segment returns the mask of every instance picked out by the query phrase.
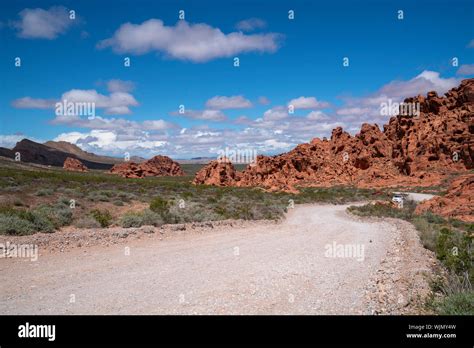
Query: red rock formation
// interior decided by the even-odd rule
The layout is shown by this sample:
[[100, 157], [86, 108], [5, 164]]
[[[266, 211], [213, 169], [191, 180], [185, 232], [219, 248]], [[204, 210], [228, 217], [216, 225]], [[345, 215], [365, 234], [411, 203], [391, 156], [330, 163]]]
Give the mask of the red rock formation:
[[88, 169], [80, 160], [73, 158], [69, 157], [68, 156], [64, 162], [63, 167], [63, 168], [68, 171], [73, 171], [86, 172], [89, 170]]
[[141, 178], [149, 176], [180, 176], [185, 175], [178, 163], [166, 156], [158, 155], [149, 160], [139, 164], [132, 162], [126, 162], [115, 165], [110, 171], [110, 173], [120, 175], [127, 178]]
[[446, 97], [439, 98], [435, 92], [429, 92], [427, 98], [421, 96], [406, 99], [405, 103], [420, 102], [420, 112], [418, 116], [393, 116], [382, 132], [377, 125], [363, 124], [359, 133], [352, 136], [339, 127], [333, 130], [330, 140], [314, 138], [310, 143], [299, 145], [289, 152], [275, 156], [258, 156], [255, 165], [249, 166], [241, 173], [236, 173], [232, 165], [218, 165], [213, 162], [197, 173], [194, 184], [202, 184], [244, 186], [259, 186], [272, 190], [295, 191], [295, 186], [317, 186], [354, 185], [359, 187], [412, 186], [430, 186], [438, 184], [450, 173], [461, 172], [473, 168], [474, 150], [473, 140], [474, 126], [474, 79], [463, 80], [460, 86], [446, 93]]
[[420, 203], [417, 207], [415, 211], [418, 214], [429, 211], [447, 218], [453, 218], [468, 222], [474, 222], [474, 175], [465, 175], [467, 176], [462, 176], [455, 180], [453, 182], [444, 196], [435, 197], [429, 200]]
[[207, 165], [197, 172], [195, 178], [193, 182], [198, 183], [196, 184], [204, 183], [208, 185], [221, 186], [225, 186], [232, 185], [237, 179], [238, 181], [237, 173], [232, 164], [228, 160], [224, 159], [220, 159], [211, 162]]

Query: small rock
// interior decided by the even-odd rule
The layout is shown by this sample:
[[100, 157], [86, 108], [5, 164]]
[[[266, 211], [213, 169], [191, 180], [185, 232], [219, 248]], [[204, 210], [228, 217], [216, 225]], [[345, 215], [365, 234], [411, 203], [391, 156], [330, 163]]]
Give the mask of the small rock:
[[174, 225], [169, 225], [170, 229], [173, 231], [181, 231], [186, 230], [186, 228], [185, 224], [172, 224]]

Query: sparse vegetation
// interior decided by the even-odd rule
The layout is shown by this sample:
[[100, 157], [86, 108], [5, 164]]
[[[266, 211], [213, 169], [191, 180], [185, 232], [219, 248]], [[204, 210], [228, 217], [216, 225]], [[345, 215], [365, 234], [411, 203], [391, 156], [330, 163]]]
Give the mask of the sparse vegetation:
[[95, 209], [90, 212], [91, 216], [99, 223], [101, 227], [109, 227], [112, 221], [112, 217], [111, 213], [107, 210], [103, 210]]
[[391, 217], [403, 219], [412, 223], [419, 232], [420, 239], [425, 248], [435, 252], [436, 256], [448, 270], [448, 279], [438, 279], [433, 284], [433, 292], [442, 294], [442, 299], [431, 298], [426, 305], [439, 314], [474, 315], [474, 292], [472, 286], [474, 279], [473, 237], [474, 225], [456, 220], [448, 220], [429, 212], [422, 215], [415, 215], [416, 202], [406, 201], [402, 210], [389, 205], [379, 204], [369, 204], [362, 206], [352, 206], [347, 209], [352, 213], [361, 216]]

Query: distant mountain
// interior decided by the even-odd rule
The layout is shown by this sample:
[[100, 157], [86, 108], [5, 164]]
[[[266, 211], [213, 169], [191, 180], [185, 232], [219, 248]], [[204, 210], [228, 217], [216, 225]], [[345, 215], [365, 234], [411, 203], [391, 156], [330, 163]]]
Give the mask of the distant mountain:
[[14, 158], [17, 152], [21, 155], [21, 162], [25, 162], [62, 167], [67, 157], [79, 159], [89, 168], [94, 169], [109, 169], [113, 166], [111, 163], [105, 163], [86, 160], [81, 158], [75, 154], [59, 150], [27, 139], [23, 139], [15, 145], [13, 149], [0, 148], [0, 155], [5, 157]]
[[[102, 169], [106, 170], [111, 168], [115, 164], [122, 163], [123, 159], [106, 156], [100, 156], [93, 153], [86, 152], [75, 145], [64, 141], [54, 142], [56, 141], [49, 141], [43, 144], [32, 141], [27, 139], [23, 139], [15, 145], [14, 149], [9, 149], [0, 147], [0, 156], [11, 158], [15, 158], [16, 152], [20, 153], [22, 162], [34, 163], [44, 165], [48, 165], [62, 167], [67, 157], [71, 157], [79, 160], [90, 169]], [[137, 156], [133, 156], [129, 160], [138, 163], [145, 161], [145, 159]]]
[[217, 159], [215, 158], [217, 157], [194, 157], [196, 158], [186, 159], [179, 159], [175, 160], [179, 163], [184, 164], [207, 164], [213, 160]]
[[[79, 159], [94, 162], [101, 163], [112, 164], [122, 163], [124, 160], [121, 158], [107, 156], [103, 156], [97, 155], [93, 153], [87, 152], [78, 147], [78, 146], [65, 141], [48, 141], [43, 144], [57, 150], [71, 154], [76, 155]], [[147, 160], [138, 156], [132, 156], [130, 159], [131, 162], [135, 162], [139, 163]]]

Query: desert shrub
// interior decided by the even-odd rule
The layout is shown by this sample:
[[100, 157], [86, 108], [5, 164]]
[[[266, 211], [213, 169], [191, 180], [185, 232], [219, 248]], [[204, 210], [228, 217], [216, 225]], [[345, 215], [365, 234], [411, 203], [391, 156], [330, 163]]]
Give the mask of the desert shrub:
[[432, 251], [436, 251], [436, 246], [437, 240], [439, 233], [439, 228], [436, 226], [428, 222], [427, 219], [422, 216], [417, 216], [412, 219], [412, 222], [416, 228], [419, 232], [420, 239], [424, 247]]
[[69, 202], [67, 202], [67, 205], [61, 202], [62, 203], [57, 203], [53, 206], [49, 205], [42, 205], [34, 209], [32, 213], [38, 214], [43, 216], [51, 221], [55, 228], [57, 228], [68, 225], [72, 222], [72, 211], [69, 207]]
[[79, 219], [75, 222], [75, 226], [79, 228], [97, 228], [101, 227], [100, 223], [94, 218], [90, 216], [86, 216]]
[[12, 229], [13, 223], [18, 223], [18, 231], [12, 230], [11, 234], [20, 234], [38, 232], [53, 232], [58, 228], [69, 224], [72, 219], [72, 213], [70, 209], [62, 205], [57, 204], [52, 206], [48, 205], [42, 205], [30, 210], [16, 209], [10, 206], [4, 206], [0, 207], [0, 213], [5, 217], [12, 217], [7, 222], [10, 229]]
[[472, 291], [470, 292], [465, 292], [457, 293], [447, 296], [440, 300], [436, 301], [432, 304], [432, 308], [440, 315], [474, 315], [474, 292]]
[[87, 194], [86, 199], [87, 199], [94, 202], [108, 202], [110, 201], [110, 197], [109, 196], [104, 194], [99, 191], [92, 191]]
[[0, 212], [0, 234], [13, 235], [26, 235], [31, 234], [35, 232], [35, 228], [33, 224], [27, 220], [26, 220], [14, 215], [7, 215]]
[[211, 209], [205, 205], [200, 204], [195, 202], [186, 202], [183, 208], [179, 206], [179, 201], [175, 201], [174, 203], [170, 204], [166, 223], [175, 223], [198, 222], [218, 220], [222, 220], [222, 217], [217, 214]]
[[142, 214], [138, 213], [132, 213], [131, 212], [124, 214], [120, 219], [119, 223], [122, 227], [126, 228], [133, 227], [139, 227], [143, 225], [143, 218]]
[[36, 196], [49, 196], [53, 194], [54, 192], [53, 190], [49, 188], [44, 188], [46, 189], [41, 189], [35, 192]]
[[415, 202], [404, 204], [403, 210], [384, 205], [376, 205], [352, 206], [347, 209], [356, 215], [367, 216], [392, 217], [404, 219], [412, 223], [419, 232], [420, 239], [425, 247], [435, 252], [436, 256], [448, 270], [448, 280], [440, 279], [432, 285], [433, 291], [442, 294], [442, 299], [428, 301], [428, 306], [440, 314], [472, 314], [474, 305], [472, 286], [474, 275], [472, 248], [471, 224], [453, 220], [449, 221], [430, 212], [419, 215], [414, 215]]
[[167, 200], [163, 199], [160, 197], [156, 197], [150, 202], [149, 209], [157, 213], [162, 214], [167, 213], [168, 211], [169, 206]]
[[123, 202], [129, 202], [134, 199], [136, 198], [135, 194], [127, 192], [120, 192], [117, 194], [117, 198]]
[[[436, 244], [436, 255], [445, 265], [449, 269], [458, 274], [465, 272], [469, 272], [474, 273], [472, 267], [474, 259], [472, 255], [472, 238], [464, 233], [456, 233], [447, 228], [442, 228], [438, 236]], [[474, 278], [474, 274], [470, 274], [470, 278]]]
[[158, 226], [162, 225], [164, 221], [160, 215], [150, 210], [147, 209], [141, 212], [129, 212], [123, 215], [120, 220], [120, 225], [125, 228], [132, 227], [139, 227], [145, 225], [149, 225]]
[[117, 206], [124, 206], [124, 203], [120, 200], [114, 200], [112, 203]]
[[57, 203], [59, 205], [69, 206], [70, 204], [70, 199], [66, 197], [62, 196], [58, 198]]
[[103, 210], [95, 209], [90, 212], [90, 216], [92, 216], [100, 225], [100, 226], [104, 228], [110, 226], [110, 225], [112, 221], [112, 216], [108, 210]]
[[410, 200], [406, 200], [403, 205], [402, 209], [397, 208], [391, 205], [385, 204], [368, 204], [361, 206], [350, 206], [347, 210], [356, 215], [363, 216], [388, 217], [398, 218], [410, 221], [414, 216], [414, 211], [416, 207], [416, 202]]
[[48, 213], [45, 213], [45, 210], [35, 210], [31, 212], [31, 216], [29, 220], [33, 225], [35, 229], [36, 232], [45, 232], [50, 233], [55, 231], [56, 227], [51, 217]]

